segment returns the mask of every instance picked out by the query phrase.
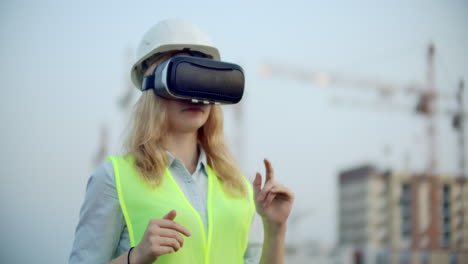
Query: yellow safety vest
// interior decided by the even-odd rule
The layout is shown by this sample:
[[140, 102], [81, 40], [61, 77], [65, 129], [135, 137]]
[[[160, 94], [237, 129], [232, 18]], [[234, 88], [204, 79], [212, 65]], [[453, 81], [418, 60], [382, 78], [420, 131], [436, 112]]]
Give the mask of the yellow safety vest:
[[136, 246], [141, 241], [150, 219], [159, 219], [175, 208], [177, 212], [176, 221], [188, 229], [192, 235], [184, 238], [184, 246], [177, 252], [163, 255], [154, 263], [181, 264], [189, 263], [202, 264], [234, 264], [243, 263], [243, 258], [247, 245], [251, 221], [255, 210], [251, 186], [246, 182], [249, 192], [248, 199], [235, 198], [225, 193], [221, 183], [211, 168], [207, 166], [208, 176], [208, 186], [207, 205], [208, 233], [206, 230], [199, 214], [188, 201], [167, 168], [161, 184], [154, 188], [150, 188], [139, 175], [133, 165], [135, 160], [130, 156], [123, 157], [109, 157], [113, 164], [117, 191], [120, 204], [128, 230], [131, 246]]

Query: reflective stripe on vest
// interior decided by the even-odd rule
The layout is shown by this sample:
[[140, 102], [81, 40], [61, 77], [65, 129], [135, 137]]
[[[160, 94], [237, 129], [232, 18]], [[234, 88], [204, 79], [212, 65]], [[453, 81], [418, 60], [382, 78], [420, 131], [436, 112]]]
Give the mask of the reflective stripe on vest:
[[179, 251], [159, 257], [156, 263], [168, 263], [233, 264], [243, 263], [243, 257], [247, 247], [249, 230], [253, 215], [255, 211], [251, 186], [246, 180], [249, 195], [247, 199], [235, 198], [225, 193], [221, 183], [211, 168], [207, 165], [208, 179], [207, 212], [208, 230], [207, 233], [200, 216], [186, 198], [167, 168], [161, 184], [154, 188], [150, 188], [139, 175], [133, 165], [133, 158], [129, 156], [123, 157], [109, 157], [113, 164], [116, 186], [120, 204], [128, 230], [131, 246], [136, 246], [140, 242], [147, 227], [150, 219], [160, 219], [174, 208], [177, 212], [175, 221], [187, 228], [191, 233], [190, 237], [184, 237], [184, 245]]

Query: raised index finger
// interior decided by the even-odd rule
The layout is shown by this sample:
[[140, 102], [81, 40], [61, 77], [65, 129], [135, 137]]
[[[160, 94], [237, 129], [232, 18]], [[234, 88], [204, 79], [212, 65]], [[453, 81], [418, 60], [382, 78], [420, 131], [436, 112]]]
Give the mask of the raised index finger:
[[268, 159], [264, 159], [265, 166], [266, 170], [266, 182], [270, 180], [273, 180], [274, 178], [274, 173], [273, 168], [269, 160]]
[[162, 228], [166, 228], [174, 230], [183, 234], [186, 236], [190, 236], [191, 235], [190, 231], [180, 224], [170, 220], [162, 219], [160, 220], [162, 220], [159, 225]]

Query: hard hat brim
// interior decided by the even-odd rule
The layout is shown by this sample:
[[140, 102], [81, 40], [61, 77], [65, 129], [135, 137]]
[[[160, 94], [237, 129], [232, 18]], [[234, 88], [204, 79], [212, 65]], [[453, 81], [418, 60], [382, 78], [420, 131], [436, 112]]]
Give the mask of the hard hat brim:
[[133, 84], [140, 90], [142, 89], [143, 72], [142, 71], [142, 63], [149, 58], [159, 53], [164, 53], [170, 51], [180, 50], [187, 49], [194, 51], [202, 52], [203, 53], [212, 56], [214, 60], [220, 60], [220, 55], [219, 51], [215, 47], [203, 45], [186, 44], [170, 44], [164, 45], [159, 46], [153, 50], [133, 64], [131, 71], [131, 79]]

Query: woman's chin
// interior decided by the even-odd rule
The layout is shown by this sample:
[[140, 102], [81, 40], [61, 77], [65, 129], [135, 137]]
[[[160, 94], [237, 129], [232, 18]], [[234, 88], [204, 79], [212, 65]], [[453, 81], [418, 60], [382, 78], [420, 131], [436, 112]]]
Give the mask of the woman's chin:
[[187, 122], [176, 125], [178, 126], [173, 126], [172, 129], [175, 132], [189, 133], [199, 131], [197, 130], [203, 126], [203, 123], [201, 122], [193, 122], [193, 119], [191, 122]]

